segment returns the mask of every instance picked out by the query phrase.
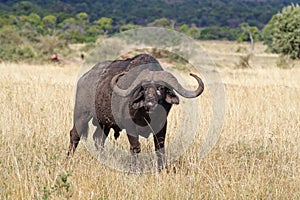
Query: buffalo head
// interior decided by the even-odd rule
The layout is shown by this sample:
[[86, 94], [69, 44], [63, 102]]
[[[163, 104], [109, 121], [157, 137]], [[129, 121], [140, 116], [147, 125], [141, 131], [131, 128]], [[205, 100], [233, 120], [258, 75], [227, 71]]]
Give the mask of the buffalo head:
[[151, 83], [145, 83], [147, 84], [143, 84], [134, 92], [133, 92], [131, 100], [130, 105], [134, 109], [138, 109], [143, 108], [148, 112], [153, 112], [159, 103], [160, 105], [164, 104], [165, 102], [171, 104], [179, 104], [179, 99], [177, 95], [171, 90], [167, 88], [162, 85]]
[[[137, 77], [130, 86], [130, 87], [124, 90], [118, 87], [117, 83], [119, 78], [126, 73], [119, 74], [112, 78], [111, 82], [111, 86], [115, 93], [119, 96], [129, 99], [128, 104], [128, 111], [133, 121], [136, 125], [143, 126], [151, 126], [153, 134], [155, 134], [164, 127], [165, 123], [167, 119], [166, 118], [173, 104], [179, 104], [179, 99], [174, 90], [180, 95], [187, 98], [193, 98], [199, 96], [203, 92], [204, 86], [202, 80], [198, 76], [191, 74], [198, 82], [198, 87], [195, 91], [185, 90], [177, 80], [171, 73], [164, 71], [152, 71], [148, 69], [142, 70]], [[145, 131], [145, 133], [139, 133], [145, 137], [148, 137], [151, 131]], [[127, 122], [124, 126], [130, 127], [134, 127], [135, 125]]]
[[162, 104], [165, 102], [169, 104], [179, 104], [179, 99], [173, 91], [174, 90], [183, 97], [188, 98], [194, 98], [198, 96], [202, 93], [204, 89], [204, 85], [202, 81], [198, 76], [194, 74], [189, 74], [196, 79], [198, 83], [198, 87], [195, 91], [191, 91], [183, 88], [181, 84], [177, 80], [171, 73], [164, 71], [151, 71], [145, 68], [139, 75], [131, 85], [130, 87], [125, 90], [119, 88], [116, 84], [119, 78], [126, 73], [122, 73], [112, 78], [111, 83], [112, 88], [116, 94], [122, 97], [126, 97], [131, 96], [131, 104], [132, 108], [137, 109], [143, 107], [146, 111], [150, 111], [154, 109], [158, 104]]

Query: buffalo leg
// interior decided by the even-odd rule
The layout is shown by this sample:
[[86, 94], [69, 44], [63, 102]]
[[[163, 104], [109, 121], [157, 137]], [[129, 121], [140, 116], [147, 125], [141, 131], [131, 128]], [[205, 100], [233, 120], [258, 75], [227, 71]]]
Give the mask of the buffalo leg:
[[80, 140], [81, 136], [87, 136], [88, 128], [88, 122], [91, 118], [92, 117], [87, 114], [85, 115], [84, 115], [79, 118], [75, 118], [73, 127], [70, 132], [70, 142], [69, 149], [67, 155], [68, 157], [74, 154]]
[[167, 124], [165, 124], [163, 128], [158, 133], [153, 136], [154, 138], [155, 151], [157, 156], [157, 158], [158, 170], [160, 171], [164, 168], [166, 163], [165, 154], [165, 150], [164, 146], [165, 140], [166, 130]]
[[130, 145], [131, 159], [131, 166], [134, 171], [136, 171], [137, 163], [137, 156], [139, 152], [140, 154], [141, 149], [139, 140], [138, 136], [133, 136], [129, 134], [127, 134], [127, 135]]
[[117, 139], [120, 135], [120, 133], [121, 129], [117, 126], [114, 126], [112, 127], [114, 131], [114, 138]]
[[80, 140], [80, 136], [79, 136], [77, 131], [75, 125], [74, 125], [70, 132], [70, 143], [68, 152], [67, 156], [70, 157], [68, 156], [73, 155], [77, 147]]
[[97, 125], [96, 131], [95, 132], [93, 136], [93, 138], [95, 142], [95, 146], [98, 151], [99, 147], [100, 145], [100, 150], [103, 151], [105, 142], [110, 130], [110, 128], [108, 127]]

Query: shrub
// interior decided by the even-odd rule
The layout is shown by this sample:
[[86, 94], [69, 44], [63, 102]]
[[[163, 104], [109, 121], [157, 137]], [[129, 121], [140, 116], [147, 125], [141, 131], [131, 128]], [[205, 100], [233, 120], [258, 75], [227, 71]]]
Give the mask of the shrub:
[[300, 16], [300, 9], [299, 5], [293, 4], [283, 8], [281, 12], [273, 16], [269, 23], [268, 23], [264, 29], [264, 42], [268, 45], [272, 52], [279, 53], [283, 55], [288, 55], [292, 59], [296, 59], [296, 58], [300, 59], [300, 20], [299, 22]]

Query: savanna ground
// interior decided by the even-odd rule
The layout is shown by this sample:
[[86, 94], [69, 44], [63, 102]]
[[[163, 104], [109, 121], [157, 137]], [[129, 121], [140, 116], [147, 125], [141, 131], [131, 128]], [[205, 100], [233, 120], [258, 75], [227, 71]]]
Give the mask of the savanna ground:
[[[68, 162], [64, 162], [69, 142], [69, 133], [72, 123], [74, 85], [80, 64], [33, 66], [35, 65], [0, 63], [0, 137], [0, 199], [7, 199], [300, 199], [300, 62], [294, 62], [294, 69], [281, 69], [276, 67], [277, 55], [264, 53], [265, 48], [261, 43], [256, 46], [254, 57], [250, 59], [251, 69], [235, 68], [248, 45], [226, 42], [202, 42], [203, 47], [207, 50], [215, 61], [225, 86], [226, 98], [226, 110], [225, 119], [221, 135], [216, 145], [209, 155], [201, 159], [199, 155], [203, 136], [208, 130], [211, 118], [211, 97], [208, 89], [199, 97], [200, 117], [200, 127], [192, 143], [186, 152], [166, 170], [160, 173], [130, 174], [117, 171], [100, 164], [81, 143], [73, 158]], [[143, 152], [153, 148], [152, 138], [143, 140]], [[123, 133], [120, 142], [128, 149], [129, 145]], [[167, 141], [171, 138], [176, 129], [176, 125], [169, 130]], [[171, 113], [170, 124], [177, 116]]]

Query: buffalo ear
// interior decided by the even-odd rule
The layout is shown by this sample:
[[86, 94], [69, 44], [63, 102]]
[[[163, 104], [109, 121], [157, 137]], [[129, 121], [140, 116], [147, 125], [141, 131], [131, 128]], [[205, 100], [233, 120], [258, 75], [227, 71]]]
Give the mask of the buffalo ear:
[[166, 95], [165, 100], [167, 103], [172, 104], [179, 104], [179, 99], [177, 95], [172, 91], [169, 90]]

